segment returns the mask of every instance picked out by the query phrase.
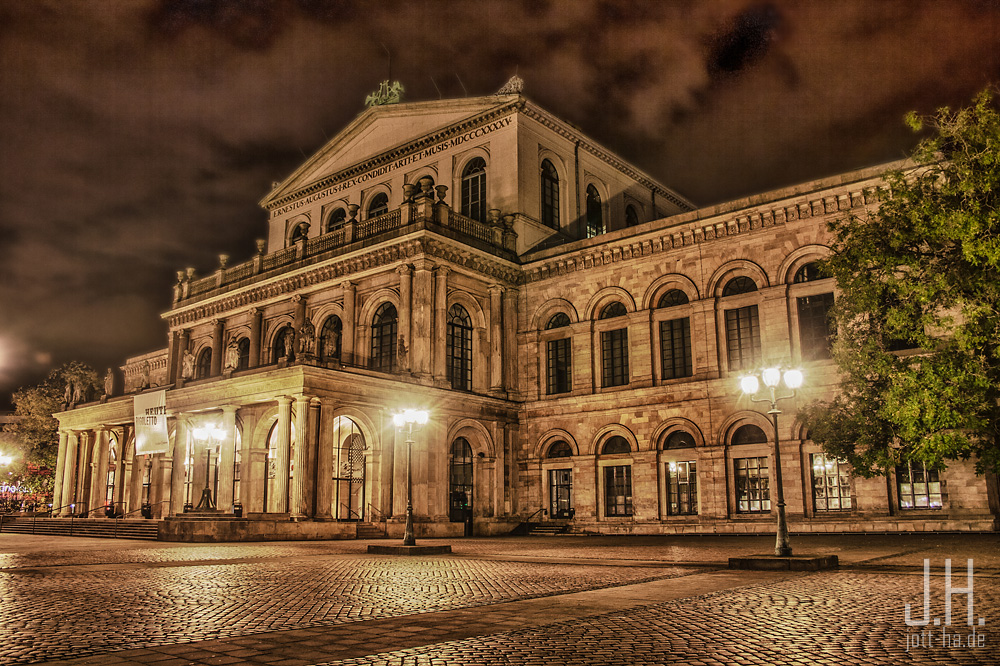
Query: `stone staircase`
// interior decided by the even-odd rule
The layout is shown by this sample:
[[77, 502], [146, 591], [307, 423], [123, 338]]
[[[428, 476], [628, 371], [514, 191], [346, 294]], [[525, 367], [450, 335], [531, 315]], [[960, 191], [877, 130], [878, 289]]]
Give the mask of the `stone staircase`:
[[130, 519], [82, 518], [3, 516], [0, 525], [0, 533], [11, 533], [60, 536], [73, 536], [99, 538], [116, 538], [158, 540], [158, 521], [136, 518]]
[[569, 525], [551, 522], [547, 522], [545, 523], [532, 523], [527, 533], [530, 535], [547, 535], [552, 536], [566, 533]]
[[359, 522], [356, 524], [357, 530], [357, 539], [371, 539], [386, 538], [386, 529], [384, 523], [371, 523]]

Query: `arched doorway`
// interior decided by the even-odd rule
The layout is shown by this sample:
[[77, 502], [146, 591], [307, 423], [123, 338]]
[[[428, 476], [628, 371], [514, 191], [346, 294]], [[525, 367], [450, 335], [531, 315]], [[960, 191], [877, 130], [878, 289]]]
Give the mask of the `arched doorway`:
[[276, 492], [278, 488], [277, 481], [279, 472], [278, 465], [278, 455], [279, 435], [277, 419], [270, 428], [267, 440], [267, 453], [265, 461], [265, 469], [262, 506], [264, 513], [287, 513], [289, 505], [289, 495], [292, 484], [292, 477], [294, 473], [294, 453], [296, 438], [295, 423], [290, 423], [290, 432], [288, 458], [288, 478], [285, 484], [285, 498], [279, 497]]
[[472, 530], [473, 488], [473, 456], [471, 447], [467, 439], [459, 437], [452, 443], [449, 467], [449, 516], [451, 522], [465, 522], [465, 536], [471, 536]]
[[368, 448], [364, 436], [357, 423], [348, 417], [340, 416], [335, 419], [334, 428], [334, 473], [333, 478], [334, 490], [332, 500], [332, 513], [338, 521], [365, 521], [367, 514], [367, 478]]

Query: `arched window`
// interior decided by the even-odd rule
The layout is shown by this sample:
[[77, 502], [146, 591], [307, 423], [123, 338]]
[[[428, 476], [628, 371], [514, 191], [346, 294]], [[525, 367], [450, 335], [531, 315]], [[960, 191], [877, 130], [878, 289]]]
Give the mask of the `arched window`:
[[371, 200], [368, 205], [367, 218], [373, 218], [388, 212], [388, 196], [384, 193], [377, 193]]
[[328, 219], [327, 231], [333, 231], [343, 226], [346, 221], [346, 209], [339, 207], [335, 210], [334, 210]]
[[541, 220], [543, 224], [552, 228], [559, 229], [559, 179], [557, 171], [551, 162], [546, 159], [541, 162]]
[[756, 292], [758, 288], [755, 282], [751, 278], [744, 276], [739, 276], [728, 281], [723, 289], [722, 296], [725, 297], [748, 293]]
[[371, 352], [369, 365], [372, 369], [388, 372], [395, 370], [397, 344], [397, 324], [398, 320], [396, 307], [391, 303], [387, 302], [379, 306], [372, 320], [371, 343]]
[[681, 430], [677, 430], [668, 435], [664, 442], [663, 449], [694, 448], [696, 445], [694, 438], [690, 433]]
[[625, 211], [625, 222], [627, 227], [637, 226], [639, 223], [638, 215], [634, 206], [630, 205], [627, 205]]
[[616, 435], [609, 438], [604, 444], [601, 451], [601, 455], [622, 454], [627, 454], [631, 452], [631, 449], [629, 443], [623, 436]]
[[473, 502], [473, 456], [470, 444], [464, 437], [458, 437], [453, 443], [450, 450], [451, 458], [449, 469], [449, 490], [450, 522], [465, 522], [467, 518], [471, 517]]
[[485, 202], [486, 186], [486, 163], [482, 158], [476, 157], [467, 164], [462, 173], [461, 190], [461, 212], [465, 216], [482, 222], [486, 222], [486, 206]]
[[546, 457], [550, 459], [557, 458], [573, 457], [573, 451], [569, 444], [563, 440], [558, 440], [549, 447]]
[[593, 185], [589, 185], [586, 190], [586, 208], [587, 238], [591, 238], [605, 233], [605, 227], [603, 217], [603, 210], [601, 198], [599, 193]]
[[335, 360], [339, 361], [341, 356], [342, 321], [338, 316], [332, 315], [326, 319], [322, 327], [319, 340], [319, 348], [318, 350], [320, 358], [325, 361]]
[[755, 425], [748, 424], [738, 428], [733, 435], [731, 442], [733, 445], [750, 444], [767, 444], [767, 438], [762, 429]]
[[689, 301], [687, 294], [683, 291], [678, 289], [672, 289], [663, 294], [658, 301], [657, 308], [664, 308], [687, 304]]
[[569, 326], [571, 322], [567, 314], [560, 312], [551, 317], [546, 326], [547, 330], [555, 329]]
[[291, 359], [295, 332], [291, 326], [284, 326], [275, 337], [272, 348], [272, 362], [276, 363], [282, 358]]
[[250, 342], [248, 338], [244, 337], [239, 340], [237, 344], [238, 358], [236, 370], [245, 370], [249, 368], [250, 352]]
[[471, 366], [472, 354], [472, 328], [471, 319], [464, 307], [458, 304], [453, 304], [448, 312], [446, 349], [447, 359], [447, 377], [453, 389], [464, 390], [472, 390], [472, 370]]
[[818, 263], [819, 262], [809, 262], [798, 269], [795, 274], [793, 280], [794, 283], [800, 283], [823, 279], [827, 277], [822, 271]]
[[294, 229], [290, 241], [291, 243], [295, 243], [299, 241], [307, 238], [309, 225], [303, 222], [298, 224]]
[[600, 320], [608, 319], [626, 315], [627, 311], [625, 307], [621, 302], [615, 301], [605, 306], [601, 311], [599, 315]]
[[207, 347], [199, 353], [197, 359], [195, 377], [197, 379], [201, 379], [209, 377], [211, 373], [212, 357], [212, 349]]

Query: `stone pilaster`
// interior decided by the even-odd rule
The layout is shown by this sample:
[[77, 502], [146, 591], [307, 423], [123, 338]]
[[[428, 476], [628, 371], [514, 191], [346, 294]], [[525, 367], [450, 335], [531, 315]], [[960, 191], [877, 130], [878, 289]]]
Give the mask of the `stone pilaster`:
[[433, 376], [437, 379], [444, 381], [447, 373], [446, 366], [446, 351], [448, 276], [450, 269], [445, 266], [439, 266], [435, 272], [434, 301], [434, 320], [433, 333], [434, 343]]
[[502, 391], [504, 387], [503, 376], [503, 358], [502, 354], [503, 332], [503, 303], [504, 287], [497, 285], [493, 285], [489, 287], [490, 305], [489, 340], [489, 386], [491, 391], [496, 392]]
[[269, 494], [268, 503], [275, 513], [284, 513], [288, 511], [288, 492], [291, 428], [291, 408], [292, 398], [285, 396], [278, 397], [277, 444], [276, 460], [275, 462], [276, 472], [272, 488], [273, 492]]
[[217, 508], [228, 513], [232, 511], [234, 499], [233, 494], [236, 436], [236, 416], [238, 407], [234, 405], [224, 405], [222, 409], [222, 419], [221, 428], [226, 432], [220, 445], [220, 450], [218, 462], [218, 491], [216, 499]]
[[260, 309], [255, 307], [250, 309], [251, 319], [249, 337], [249, 367], [253, 368], [260, 365], [261, 357], [262, 313]]
[[212, 353], [210, 371], [210, 376], [217, 376], [221, 374], [223, 356], [224, 320], [218, 319], [213, 320], [212, 340], [211, 345]]
[[[405, 345], [407, 350], [413, 348], [413, 342], [411, 334], [411, 307], [412, 285], [412, 270], [410, 266], [404, 264], [395, 269], [399, 276], [399, 302], [400, 306], [398, 312], [398, 339]], [[398, 368], [402, 371], [407, 371], [411, 368], [409, 354], [401, 355], [401, 349]]]
[[342, 285], [343, 293], [343, 319], [341, 349], [342, 355], [341, 362], [347, 364], [357, 364], [354, 348], [357, 324], [355, 312], [356, 286], [352, 281], [344, 281]]

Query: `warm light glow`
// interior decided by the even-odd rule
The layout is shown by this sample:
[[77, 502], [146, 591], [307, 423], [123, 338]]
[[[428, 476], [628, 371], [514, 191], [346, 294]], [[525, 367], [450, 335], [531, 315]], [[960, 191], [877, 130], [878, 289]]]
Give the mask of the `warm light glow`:
[[766, 368], [762, 371], [762, 378], [765, 385], [771, 388], [777, 387], [781, 380], [781, 373], [780, 368], [774, 367]]
[[424, 410], [418, 410], [408, 409], [400, 413], [393, 414], [393, 419], [394, 425], [398, 428], [408, 425], [423, 425], [427, 423], [429, 416], [428, 412]]
[[195, 439], [199, 441], [204, 441], [209, 439], [220, 440], [224, 438], [226, 434], [225, 430], [214, 425], [213, 423], [204, 427], [197, 427], [193, 429], [192, 433]]
[[9, 455], [0, 455], [0, 465], [9, 465], [13, 461], [13, 457]]
[[193, 429], [192, 433], [195, 439], [200, 441], [204, 441], [208, 436], [208, 429], [199, 427]]
[[784, 378], [785, 385], [789, 388], [793, 390], [797, 389], [803, 385], [803, 375], [801, 371], [796, 369], [785, 371]]
[[759, 388], [759, 382], [756, 376], [750, 375], [740, 378], [740, 387], [743, 393], [750, 395], [756, 394]]

